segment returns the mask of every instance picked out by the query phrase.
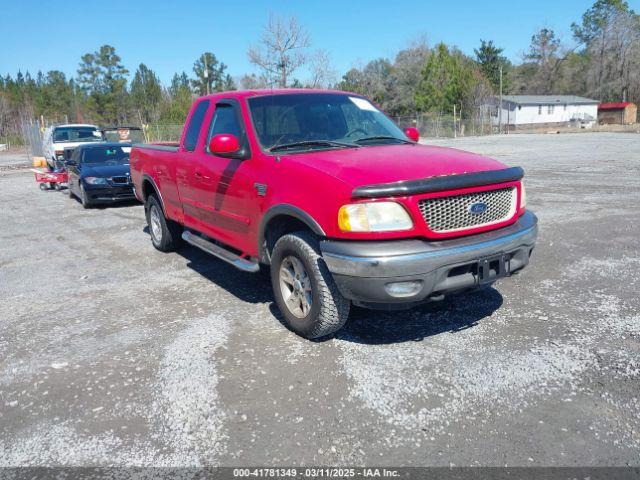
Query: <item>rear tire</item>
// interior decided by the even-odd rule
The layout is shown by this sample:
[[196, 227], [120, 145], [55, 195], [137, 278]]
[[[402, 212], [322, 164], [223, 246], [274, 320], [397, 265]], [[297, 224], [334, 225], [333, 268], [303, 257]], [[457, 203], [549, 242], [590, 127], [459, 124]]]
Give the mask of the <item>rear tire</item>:
[[181, 225], [166, 218], [160, 203], [155, 195], [150, 195], [145, 202], [145, 212], [148, 226], [153, 246], [158, 250], [164, 252], [170, 252], [175, 250], [181, 245], [182, 239], [181, 235], [183, 230]]
[[341, 295], [321, 255], [317, 238], [311, 232], [301, 231], [284, 235], [275, 244], [271, 258], [271, 280], [276, 302], [285, 320], [286, 325], [294, 332], [306, 338], [312, 339], [327, 336], [339, 330], [347, 321], [351, 303]]

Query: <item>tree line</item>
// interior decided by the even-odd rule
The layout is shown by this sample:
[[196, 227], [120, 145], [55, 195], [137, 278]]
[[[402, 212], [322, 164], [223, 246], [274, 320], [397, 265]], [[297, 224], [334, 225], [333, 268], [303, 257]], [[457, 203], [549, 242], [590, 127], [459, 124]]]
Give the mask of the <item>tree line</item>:
[[154, 71], [144, 64], [140, 64], [131, 77], [112, 45], [103, 45], [97, 51], [82, 55], [76, 77], [68, 78], [63, 72], [55, 70], [46, 73], [38, 72], [35, 77], [28, 73], [18, 72], [16, 76], [0, 76], [0, 137], [15, 132], [20, 119], [44, 117], [52, 122], [89, 122], [103, 125], [112, 124], [134, 124], [158, 122], [169, 123], [182, 123], [194, 96], [204, 95], [210, 92], [236, 89], [236, 85], [230, 75], [226, 73], [227, 66], [218, 60], [212, 52], [204, 52], [194, 63], [192, 76], [184, 72], [174, 74], [169, 86], [165, 88]]
[[502, 92], [506, 94], [566, 94], [583, 96], [602, 101], [627, 101], [640, 102], [640, 16], [634, 12], [625, 0], [597, 0], [571, 28], [575, 45], [571, 48], [564, 46], [554, 31], [544, 27], [532, 35], [529, 47], [519, 64], [513, 64], [503, 55], [503, 51], [490, 40], [481, 40], [472, 57], [458, 49], [441, 43], [429, 48], [424, 41], [399, 52], [393, 60], [381, 58], [372, 61], [361, 68], [353, 68], [346, 73], [339, 84], [339, 88], [364, 94], [373, 99], [391, 115], [404, 115], [419, 112], [451, 112], [454, 105], [471, 117], [489, 97], [499, 93], [502, 79]]
[[[451, 113], [454, 106], [466, 117], [472, 117], [488, 99], [501, 89], [506, 94], [572, 94], [590, 97], [602, 101], [640, 101], [640, 16], [633, 11], [625, 0], [597, 0], [571, 27], [574, 47], [564, 46], [552, 28], [543, 28], [532, 35], [530, 45], [519, 64], [513, 64], [503, 54], [503, 49], [490, 40], [482, 40], [471, 56], [443, 42], [430, 47], [423, 39], [398, 52], [394, 59], [379, 58], [349, 70], [341, 78], [337, 78], [328, 53], [322, 50], [311, 51], [310, 35], [295, 18], [285, 19], [271, 15], [257, 44], [250, 47], [246, 55], [257, 71], [234, 80], [227, 72], [227, 66], [211, 52], [206, 52], [194, 61], [191, 73], [176, 73], [167, 87], [163, 85], [154, 71], [141, 63], [133, 74], [129, 72], [112, 46], [104, 45], [94, 52], [82, 55], [76, 77], [69, 78], [61, 71], [38, 72], [34, 77], [28, 72], [0, 77], [0, 138], [19, 135], [19, 119], [44, 117], [52, 121], [89, 122], [101, 124], [182, 123], [194, 97], [217, 91], [271, 87], [337, 88], [366, 95], [393, 116], [424, 112]], [[300, 71], [307, 72], [309, 78], [300, 79]]]

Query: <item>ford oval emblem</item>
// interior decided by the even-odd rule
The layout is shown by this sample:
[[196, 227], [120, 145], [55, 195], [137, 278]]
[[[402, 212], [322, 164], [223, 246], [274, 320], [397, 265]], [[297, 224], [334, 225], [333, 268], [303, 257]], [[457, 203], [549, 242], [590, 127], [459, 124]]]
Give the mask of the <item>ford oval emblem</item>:
[[482, 202], [477, 202], [470, 204], [468, 207], [468, 212], [473, 215], [478, 215], [483, 213], [486, 212], [488, 207], [486, 203]]

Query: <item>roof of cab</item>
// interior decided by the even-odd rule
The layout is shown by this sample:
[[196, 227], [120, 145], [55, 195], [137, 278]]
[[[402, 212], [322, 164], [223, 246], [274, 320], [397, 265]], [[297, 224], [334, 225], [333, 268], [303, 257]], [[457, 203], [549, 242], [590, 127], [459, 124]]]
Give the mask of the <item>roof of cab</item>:
[[64, 128], [83, 127], [88, 127], [97, 129], [99, 128], [95, 125], [91, 124], [63, 124], [59, 125], [56, 125], [52, 128]]
[[199, 97], [202, 99], [207, 98], [211, 99], [228, 98], [235, 98], [239, 99], [260, 96], [291, 94], [325, 94], [327, 93], [357, 95], [352, 93], [343, 91], [335, 90], [312, 89], [298, 88], [291, 88], [289, 89], [264, 89], [242, 90], [219, 92], [214, 93], [207, 96]]
[[131, 147], [133, 143], [129, 142], [95, 142], [89, 143], [82, 144], [76, 147], [78, 149], [84, 149], [102, 147]]

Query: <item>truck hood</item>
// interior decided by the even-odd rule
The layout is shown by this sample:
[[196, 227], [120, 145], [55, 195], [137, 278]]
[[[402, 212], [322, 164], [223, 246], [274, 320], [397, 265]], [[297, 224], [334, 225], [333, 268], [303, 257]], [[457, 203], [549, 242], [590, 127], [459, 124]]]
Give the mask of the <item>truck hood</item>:
[[289, 162], [302, 163], [335, 177], [354, 187], [373, 184], [422, 179], [430, 177], [505, 169], [505, 165], [497, 161], [480, 155], [446, 147], [403, 144], [405, 145], [385, 145], [284, 155], [280, 158]]

